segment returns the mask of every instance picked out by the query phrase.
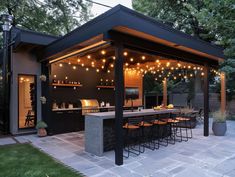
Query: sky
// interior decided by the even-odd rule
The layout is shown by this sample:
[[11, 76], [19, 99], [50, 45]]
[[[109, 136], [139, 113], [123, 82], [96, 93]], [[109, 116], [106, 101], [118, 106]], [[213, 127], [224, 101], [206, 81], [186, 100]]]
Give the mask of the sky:
[[[100, 3], [113, 7], [119, 4], [120, 4], [129, 8], [132, 8], [132, 4], [131, 0], [94, 0], [92, 1]], [[93, 4], [93, 6], [91, 10], [92, 14], [95, 16], [97, 16], [107, 11], [108, 10], [110, 9], [108, 7], [104, 7], [99, 5]]]

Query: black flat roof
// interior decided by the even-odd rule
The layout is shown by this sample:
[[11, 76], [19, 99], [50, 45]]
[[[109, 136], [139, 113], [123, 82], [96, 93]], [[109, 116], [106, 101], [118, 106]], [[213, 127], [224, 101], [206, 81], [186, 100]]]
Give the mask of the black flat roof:
[[218, 60], [224, 60], [223, 48], [204, 41], [174, 29], [152, 18], [146, 16], [135, 11], [125, 7], [121, 5], [118, 5], [103, 14], [97, 17], [62, 37], [56, 40], [51, 43], [44, 49], [43, 54], [40, 59], [43, 60], [50, 58], [53, 58], [53, 56], [77, 45], [80, 43], [90, 39], [101, 34], [105, 34], [112, 30], [116, 30], [123, 33], [128, 33], [130, 36], [134, 33], [138, 33], [138, 37], [142, 38], [147, 39], [146, 36], [157, 40], [157, 43], [161, 43], [165, 45], [172, 45], [171, 47], [177, 48], [177, 46], [179, 50], [187, 50], [191, 52], [200, 53], [211, 59]]
[[12, 37], [15, 42], [14, 45], [14, 50], [18, 50], [28, 48], [32, 49], [33, 48], [37, 46], [46, 46], [60, 37], [56, 36], [50, 35], [43, 33], [37, 32], [30, 30], [23, 29], [18, 27], [13, 27], [12, 30], [13, 35]]

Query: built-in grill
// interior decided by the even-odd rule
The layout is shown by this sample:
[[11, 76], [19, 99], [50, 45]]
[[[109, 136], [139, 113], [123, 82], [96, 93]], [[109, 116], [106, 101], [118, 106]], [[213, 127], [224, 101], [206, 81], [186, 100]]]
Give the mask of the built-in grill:
[[99, 112], [99, 104], [97, 100], [95, 99], [80, 99], [82, 110], [82, 115], [87, 115], [85, 114], [90, 113]]

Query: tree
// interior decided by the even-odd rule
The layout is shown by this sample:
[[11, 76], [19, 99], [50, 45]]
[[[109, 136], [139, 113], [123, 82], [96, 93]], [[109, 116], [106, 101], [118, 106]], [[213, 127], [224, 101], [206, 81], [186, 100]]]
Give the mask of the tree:
[[43, 32], [48, 34], [57, 35], [63, 35], [69, 32], [83, 23], [89, 20], [91, 16], [91, 12], [90, 11], [92, 4], [89, 2], [81, 0], [42, 0], [44, 1], [36, 0], [0, 0], [0, 14], [7, 13], [14, 16], [13, 26], [17, 26], [39, 32]]
[[220, 69], [221, 71], [225, 71], [227, 74], [227, 78], [228, 98], [232, 98], [233, 95], [235, 95], [235, 85], [234, 81], [235, 75], [235, 13], [235, 4], [234, 0], [179, 0], [175, 1], [169, 0], [133, 0], [133, 7], [137, 10], [162, 22], [171, 26], [176, 29], [180, 30], [189, 34], [210, 42], [220, 45], [225, 48], [224, 52], [226, 56], [227, 60], [221, 64]]

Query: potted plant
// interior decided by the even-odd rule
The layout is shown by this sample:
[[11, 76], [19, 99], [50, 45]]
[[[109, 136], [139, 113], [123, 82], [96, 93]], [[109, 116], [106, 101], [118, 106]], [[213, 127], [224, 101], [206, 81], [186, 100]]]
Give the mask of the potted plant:
[[213, 113], [212, 112], [213, 122], [212, 127], [213, 133], [217, 136], [224, 136], [226, 132], [227, 129], [226, 120], [227, 115], [226, 112], [217, 111]]
[[37, 130], [37, 134], [39, 137], [43, 137], [47, 136], [47, 130], [46, 132], [47, 125], [44, 121], [41, 121], [37, 122], [36, 128]]

